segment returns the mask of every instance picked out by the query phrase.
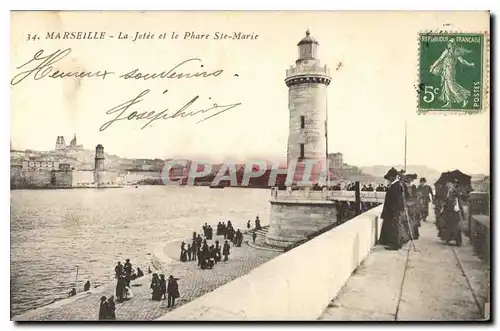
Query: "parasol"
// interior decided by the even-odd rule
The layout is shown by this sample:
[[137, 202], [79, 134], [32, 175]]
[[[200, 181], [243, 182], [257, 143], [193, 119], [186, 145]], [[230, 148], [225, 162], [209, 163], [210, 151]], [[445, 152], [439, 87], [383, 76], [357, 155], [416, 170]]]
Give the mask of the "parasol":
[[453, 170], [455, 171], [446, 172], [442, 173], [440, 177], [436, 182], [435, 185], [443, 185], [447, 182], [450, 181], [452, 182], [457, 181], [460, 186], [470, 186], [471, 184], [471, 176], [467, 175], [463, 173], [459, 170]]

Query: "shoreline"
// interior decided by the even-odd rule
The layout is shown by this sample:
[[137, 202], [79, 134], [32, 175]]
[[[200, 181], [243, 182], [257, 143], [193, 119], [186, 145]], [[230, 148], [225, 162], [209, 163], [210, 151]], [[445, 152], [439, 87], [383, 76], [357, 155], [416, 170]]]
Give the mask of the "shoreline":
[[125, 186], [115, 185], [110, 185], [108, 186], [99, 186], [101, 187], [93, 186], [82, 186], [62, 187], [22, 187], [10, 188], [11, 192], [13, 190], [48, 190], [69, 189], [96, 189], [117, 188], [122, 188]]
[[[171, 274], [180, 279], [179, 283], [181, 295], [173, 309], [166, 308], [166, 300], [158, 301], [152, 301], [150, 296], [149, 283], [152, 275], [147, 273], [142, 277], [131, 282], [134, 294], [133, 298], [117, 305], [117, 318], [121, 321], [135, 321], [154, 320], [204, 295], [229, 282], [246, 274], [255, 268], [280, 254], [280, 253], [256, 249], [247, 244], [249, 235], [244, 235], [244, 241], [241, 247], [231, 247], [231, 254], [228, 262], [220, 262], [212, 269], [202, 270], [197, 267], [196, 261], [180, 262], [176, 254], [180, 252], [180, 244], [183, 240], [187, 244], [192, 239], [176, 240], [156, 244], [153, 248], [149, 265], [154, 273], [164, 273], [167, 277]], [[59, 300], [11, 317], [11, 321], [29, 321], [86, 320], [90, 317], [95, 321], [99, 297], [103, 293], [108, 291], [114, 294], [115, 284], [111, 282], [85, 292], [81, 292], [72, 297]], [[92, 311], [86, 315], [78, 306], [82, 306]], [[218, 240], [223, 243], [219, 236], [214, 236], [213, 241]], [[137, 319], [137, 315], [143, 315], [147, 314], [145, 318]], [[85, 317], [80, 317], [83, 313]]]

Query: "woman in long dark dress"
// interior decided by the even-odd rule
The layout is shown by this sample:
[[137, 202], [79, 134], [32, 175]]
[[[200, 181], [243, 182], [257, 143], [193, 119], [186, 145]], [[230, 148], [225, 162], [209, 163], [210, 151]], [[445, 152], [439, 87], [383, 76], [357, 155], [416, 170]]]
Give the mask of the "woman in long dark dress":
[[186, 262], [187, 260], [187, 252], [185, 248], [185, 242], [183, 242], [182, 241], [181, 246], [180, 261], [182, 262]]
[[161, 297], [162, 299], [166, 299], [166, 282], [165, 275], [163, 274], [160, 275], [160, 281], [159, 279], [160, 285], [160, 289]]
[[102, 296], [100, 300], [100, 305], [98, 319], [100, 320], [104, 320], [108, 319], [108, 305], [106, 300], [107, 300], [105, 296]]
[[157, 274], [155, 272], [152, 277], [152, 279], [150, 287], [152, 290], [152, 300], [156, 301], [160, 301], [161, 299], [161, 294], [160, 281]]
[[460, 203], [460, 193], [457, 188], [455, 183], [450, 181], [446, 183], [447, 189], [446, 196], [444, 201], [443, 212], [444, 219], [443, 238], [448, 245], [451, 240], [455, 241], [456, 245], [460, 247], [462, 240], [461, 235], [461, 231], [459, 227], [459, 223], [461, 218], [462, 207]]

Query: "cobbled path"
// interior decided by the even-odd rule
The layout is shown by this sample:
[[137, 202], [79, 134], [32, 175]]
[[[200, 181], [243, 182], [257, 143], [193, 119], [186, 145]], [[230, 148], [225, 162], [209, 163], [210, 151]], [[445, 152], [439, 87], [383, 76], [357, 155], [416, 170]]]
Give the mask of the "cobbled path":
[[[231, 247], [231, 254], [228, 262], [220, 262], [211, 270], [202, 270], [198, 268], [196, 260], [183, 263], [179, 261], [180, 249], [180, 242], [176, 242], [166, 245], [164, 251], [166, 255], [175, 260], [158, 272], [178, 278], [180, 297], [176, 302], [174, 309], [213, 290], [234, 279], [246, 274], [254, 268], [281, 254], [278, 252], [256, 249], [249, 246], [246, 241], [251, 240], [250, 236], [245, 235], [244, 242], [241, 247]], [[82, 293], [73, 298], [27, 312], [13, 319], [19, 321], [94, 321], [98, 319], [99, 302], [102, 295], [108, 296], [114, 294], [115, 284], [111, 284], [95, 289], [90, 293]], [[158, 301], [151, 301], [151, 291], [149, 287], [151, 276], [147, 274], [143, 277], [131, 282], [132, 286], [133, 298], [122, 303], [116, 303], [116, 314], [117, 320], [138, 321], [153, 320], [173, 309], [167, 307], [166, 300]], [[217, 239], [222, 246], [224, 241], [222, 237], [214, 236], [214, 240], [207, 242], [211, 243]], [[191, 240], [186, 240], [186, 245], [191, 243]]]

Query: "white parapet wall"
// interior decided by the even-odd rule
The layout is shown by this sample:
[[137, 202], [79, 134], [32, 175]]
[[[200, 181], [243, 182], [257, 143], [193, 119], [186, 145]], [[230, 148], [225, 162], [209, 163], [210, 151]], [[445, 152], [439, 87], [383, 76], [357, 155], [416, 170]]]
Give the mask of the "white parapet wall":
[[382, 222], [380, 216], [383, 206], [378, 206], [288, 252], [281, 255], [254, 269], [246, 275], [232, 281], [205, 295], [182, 306], [162, 316], [158, 320], [182, 321], [191, 320], [245, 320], [249, 321], [264, 320], [315, 320], [320, 317], [330, 302], [338, 293], [353, 272], [371, 251], [380, 233]]

